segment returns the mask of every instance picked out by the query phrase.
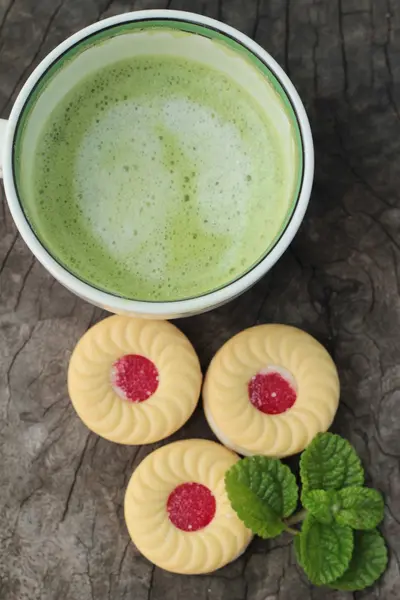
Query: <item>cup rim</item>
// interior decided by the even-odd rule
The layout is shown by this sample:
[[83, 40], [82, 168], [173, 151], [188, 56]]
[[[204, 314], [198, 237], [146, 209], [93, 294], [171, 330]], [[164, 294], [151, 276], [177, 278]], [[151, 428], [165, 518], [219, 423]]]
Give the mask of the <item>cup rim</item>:
[[[69, 37], [48, 54], [34, 70], [22, 88], [11, 111], [6, 132], [3, 167], [4, 184], [9, 208], [18, 229], [25, 242], [38, 260], [56, 279], [73, 292], [96, 305], [100, 305], [114, 312], [145, 314], [160, 316], [169, 313], [170, 317], [207, 311], [238, 296], [253, 285], [274, 265], [290, 244], [302, 221], [309, 202], [314, 172], [314, 151], [310, 125], [302, 102], [293, 84], [283, 70], [271, 56], [253, 40], [236, 29], [217, 20], [191, 12], [170, 10], [146, 10], [126, 13], [108, 18], [88, 26]], [[157, 19], [182, 21], [212, 28], [232, 38], [251, 52], [269, 68], [286, 93], [295, 113], [302, 140], [303, 152], [303, 176], [295, 207], [284, 231], [270, 251], [246, 273], [235, 280], [214, 291], [189, 299], [166, 301], [146, 301], [123, 298], [101, 290], [85, 282], [73, 274], [56, 260], [37, 238], [28, 221], [19, 200], [14, 179], [13, 152], [14, 139], [19, 118], [31, 93], [42, 76], [53, 63], [73, 46], [88, 37], [104, 29], [128, 22]]]

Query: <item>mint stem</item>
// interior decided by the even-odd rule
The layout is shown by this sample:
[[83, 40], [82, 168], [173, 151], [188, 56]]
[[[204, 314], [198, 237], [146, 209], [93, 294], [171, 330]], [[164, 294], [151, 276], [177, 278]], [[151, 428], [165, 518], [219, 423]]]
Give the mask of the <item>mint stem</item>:
[[285, 530], [293, 535], [299, 535], [300, 532], [298, 530], [288, 526], [285, 526]]
[[285, 524], [288, 526], [294, 525], [303, 521], [305, 518], [307, 514], [307, 510], [305, 509], [301, 509], [301, 510], [285, 520]]

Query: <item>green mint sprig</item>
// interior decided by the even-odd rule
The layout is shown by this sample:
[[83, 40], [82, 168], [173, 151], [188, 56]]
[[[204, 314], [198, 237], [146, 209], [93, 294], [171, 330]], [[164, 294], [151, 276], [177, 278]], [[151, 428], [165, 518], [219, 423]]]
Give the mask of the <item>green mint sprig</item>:
[[[349, 591], [361, 590], [373, 584], [383, 573], [387, 566], [387, 550], [384, 540], [376, 527], [384, 517], [384, 502], [380, 492], [364, 486], [364, 472], [359, 458], [350, 443], [336, 434], [323, 433], [317, 435], [300, 457], [300, 475], [302, 486], [301, 498], [302, 508], [293, 515], [298, 503], [299, 491], [295, 477], [288, 467], [279, 460], [260, 456], [254, 456], [240, 460], [226, 472], [225, 481], [226, 491], [233, 508], [246, 526], [256, 534], [264, 538], [278, 537], [284, 530], [294, 534], [296, 558], [311, 582], [316, 585], [325, 585], [334, 589]], [[295, 527], [301, 523], [301, 529]]]
[[272, 459], [262, 456], [254, 456], [236, 463], [226, 474], [225, 481], [230, 501], [235, 511], [248, 528], [261, 537], [266, 538], [272, 538], [277, 536], [285, 530], [290, 529], [283, 520], [294, 512], [298, 503], [298, 488], [295, 477], [289, 468], [277, 459]]
[[307, 511], [314, 515], [317, 520], [326, 524], [336, 523], [343, 526], [347, 525], [354, 529], [361, 530], [367, 530], [372, 529], [378, 525], [382, 521], [384, 513], [384, 502], [381, 494], [376, 490], [369, 488], [352, 486], [338, 491], [313, 490], [302, 494], [302, 502]]

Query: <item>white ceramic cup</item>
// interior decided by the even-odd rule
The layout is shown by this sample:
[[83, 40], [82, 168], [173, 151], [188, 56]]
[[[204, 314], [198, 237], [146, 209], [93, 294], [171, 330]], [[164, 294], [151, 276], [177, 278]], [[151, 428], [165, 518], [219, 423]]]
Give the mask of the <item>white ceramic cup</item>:
[[[309, 201], [314, 171], [314, 155], [311, 131], [303, 105], [291, 81], [271, 56], [250, 38], [231, 27], [210, 18], [186, 12], [163, 10], [152, 10], [122, 14], [96, 23], [74, 34], [47, 55], [27, 80], [16, 100], [8, 121], [0, 120], [0, 173], [3, 177], [6, 195], [12, 216], [22, 237], [37, 259], [60, 283], [85, 300], [115, 313], [153, 318], [178, 318], [201, 313], [219, 306], [240, 295], [262, 277], [276, 262], [287, 248], [299, 228]], [[292, 210], [273, 245], [259, 261], [241, 277], [219, 289], [191, 299], [166, 302], [138, 301], [124, 298], [102, 291], [82, 280], [59, 263], [37, 237], [26, 217], [17, 192], [14, 164], [14, 151], [18, 129], [25, 118], [31, 149], [22, 168], [31, 168], [29, 154], [34, 155], [35, 142], [48, 113], [77, 82], [99, 66], [120, 59], [131, 53], [166, 53], [190, 56], [210, 65], [217, 65], [247, 89], [266, 110], [272, 110], [271, 94], [278, 91], [296, 122], [301, 155], [301, 171]], [[46, 88], [37, 102], [37, 107], [30, 117], [26, 117], [30, 100], [38, 91], [47, 77]], [[182, 36], [171, 36], [166, 31], [171, 27], [190, 34], [182, 47]], [[281, 114], [273, 115], [278, 127], [286, 127], [283, 105]], [[214, 40], [225, 42], [227, 51], [221, 50]], [[52, 70], [58, 72], [48, 84]], [[154, 34], [154, 26], [161, 27], [158, 34]], [[87, 49], [80, 53], [82, 46]], [[93, 43], [99, 39], [101, 44]]]

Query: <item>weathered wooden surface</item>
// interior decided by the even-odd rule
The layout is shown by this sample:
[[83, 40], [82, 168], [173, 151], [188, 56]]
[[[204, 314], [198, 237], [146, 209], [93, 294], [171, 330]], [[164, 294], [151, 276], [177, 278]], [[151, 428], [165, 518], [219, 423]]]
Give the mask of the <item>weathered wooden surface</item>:
[[[131, 545], [124, 523], [122, 505], [125, 486], [134, 467], [150, 449], [118, 447], [89, 433], [74, 413], [66, 392], [66, 368], [71, 349], [87, 327], [105, 315], [74, 297], [54, 281], [34, 259], [17, 234], [0, 188], [1, 211], [0, 234], [0, 441], [1, 445], [0, 538], [0, 600], [123, 600], [207, 599], [212, 600], [291, 600], [400, 599], [400, 297], [400, 2], [385, 0], [171, 0], [0, 0], [0, 115], [5, 118], [22, 83], [41, 58], [68, 35], [95, 20], [132, 9], [164, 7], [193, 10], [217, 17], [253, 36], [284, 66], [299, 90], [311, 118], [316, 147], [316, 176], [311, 205], [300, 233], [277, 267], [252, 290], [223, 309], [179, 323], [197, 348], [204, 368], [220, 345], [235, 332], [254, 323], [280, 322], [298, 325], [318, 337], [333, 354], [340, 370], [343, 394], [334, 429], [349, 438], [358, 449], [367, 468], [369, 482], [385, 493], [387, 504], [384, 532], [391, 549], [390, 567], [377, 587], [355, 595], [311, 588], [296, 567], [289, 538], [282, 537], [278, 542], [255, 541], [245, 556], [213, 576], [177, 577], [153, 568]], [[200, 409], [178, 436], [210, 436]]]

